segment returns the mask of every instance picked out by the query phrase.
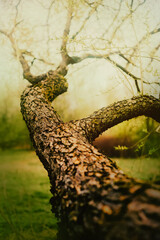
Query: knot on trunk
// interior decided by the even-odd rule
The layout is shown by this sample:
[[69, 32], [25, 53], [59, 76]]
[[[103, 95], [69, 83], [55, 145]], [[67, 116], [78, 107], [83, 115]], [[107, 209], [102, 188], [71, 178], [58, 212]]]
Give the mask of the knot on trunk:
[[51, 102], [58, 96], [67, 91], [68, 87], [68, 84], [66, 78], [65, 78], [61, 75], [56, 73], [53, 71], [49, 71], [46, 78], [40, 82], [36, 84], [35, 83], [35, 87], [39, 87], [42, 91], [47, 101]]

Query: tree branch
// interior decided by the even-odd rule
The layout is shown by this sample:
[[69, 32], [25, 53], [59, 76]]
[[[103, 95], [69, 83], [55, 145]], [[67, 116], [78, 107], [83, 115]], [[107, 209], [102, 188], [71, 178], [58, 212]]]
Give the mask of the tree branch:
[[126, 57], [125, 54], [124, 54], [120, 52], [118, 53], [117, 54], [125, 60], [128, 64], [132, 64], [133, 66], [137, 67], [135, 63]]
[[42, 58], [34, 57], [36, 56], [32, 54], [34, 53], [24, 50], [20, 50], [21, 53], [31, 57], [33, 58], [32, 64], [35, 60], [42, 62], [47, 65], [55, 66], [55, 64], [46, 60]]
[[67, 49], [67, 44], [70, 30], [71, 22], [73, 15], [72, 17], [73, 10], [73, 6], [71, 4], [73, 3], [70, 3], [68, 8], [68, 12], [67, 17], [65, 28], [63, 33], [63, 37], [62, 42], [61, 49], [62, 63], [60, 64], [62, 69], [62, 70], [66, 71], [66, 68], [69, 63], [70, 63], [71, 59], [68, 54]]
[[155, 28], [154, 30], [150, 31], [150, 32], [145, 34], [133, 48], [133, 53], [131, 54], [134, 54], [137, 49], [138, 45], [140, 44], [148, 38], [148, 36], [155, 34], [160, 32], [160, 28]]
[[[96, 4], [95, 2], [95, 6], [91, 8], [91, 9], [88, 14], [88, 15], [84, 20], [79, 30], [72, 36], [72, 40], [74, 40], [77, 36], [83, 29], [87, 22], [97, 9], [99, 7], [100, 3], [99, 0]], [[94, 3], [90, 4], [93, 5], [93, 4]]]
[[51, 39], [50, 38], [50, 34], [49, 21], [52, 7], [55, 2], [55, 0], [52, 0], [48, 9], [48, 12], [46, 21], [47, 33], [48, 37], [47, 42], [47, 49], [48, 57], [50, 53], [49, 48], [49, 44]]
[[150, 117], [159, 122], [160, 122], [160, 100], [155, 98], [152, 96], [143, 95], [145, 96], [133, 97], [132, 99], [120, 101], [109, 106], [105, 108], [103, 108], [89, 116], [89, 117], [76, 121], [75, 121], [77, 126], [80, 126], [83, 130], [89, 141], [91, 142], [103, 132], [112, 127], [126, 120], [137, 117], [138, 116], [144, 115], [148, 117]]
[[[139, 40], [137, 44], [133, 47], [130, 59], [131, 62], [131, 59], [137, 50], [139, 45], [149, 37], [149, 36], [160, 32], [160, 28], [155, 28], [155, 29], [151, 31], [148, 33], [147, 33]], [[130, 63], [129, 61], [127, 64], [127, 67]]]
[[[89, 58], [102, 59], [102, 58], [107, 60], [109, 61], [124, 72], [135, 80], [135, 84], [138, 92], [140, 92], [140, 89], [138, 85], [138, 80], [140, 80], [140, 78], [135, 76], [135, 75], [131, 73], [125, 68], [121, 65], [117, 63], [108, 56], [111, 55], [110, 53], [108, 54], [84, 54], [82, 57], [72, 56], [72, 64], [78, 63], [84, 60]], [[146, 83], [145, 81], [142, 82]], [[113, 52], [112, 54], [114, 54]]]
[[[21, 64], [23, 71], [23, 77], [27, 80], [32, 84], [35, 84], [39, 82], [40, 81], [44, 80], [48, 75], [49, 74], [54, 72], [52, 71], [52, 70], [45, 74], [40, 74], [42, 75], [35, 76], [31, 73], [30, 68], [31, 68], [25, 58], [24, 55], [25, 54], [33, 57], [32, 53], [29, 52], [24, 50], [20, 50], [17, 46], [15, 41], [12, 35], [14, 33], [12, 32], [9, 34], [6, 32], [0, 29], [0, 33], [4, 34], [9, 40], [11, 44], [14, 51], [14, 55], [17, 57]], [[42, 61], [48, 64], [48, 63], [44, 61], [46, 60], [40, 59], [37, 60]], [[54, 71], [57, 73], [58, 73], [58, 71]]]
[[120, 12], [123, 0], [120, 0], [119, 7], [117, 13], [114, 17], [111, 23], [105, 31], [102, 36], [103, 37], [108, 33], [111, 27], [113, 27], [113, 25], [116, 20], [117, 19]]
[[31, 75], [30, 68], [30, 67], [28, 63], [23, 55], [23, 53], [21, 53], [19, 57], [19, 60], [21, 64], [23, 71], [23, 77], [27, 80], [32, 84], [35, 84], [39, 82], [40, 81], [44, 80], [47, 76], [47, 74], [43, 74], [36, 76], [35, 77], [32, 73]]
[[152, 65], [151, 64], [155, 58], [154, 57], [156, 53], [160, 47], [160, 43], [158, 43], [158, 45], [154, 48], [150, 54], [150, 58], [151, 58], [149, 63], [147, 65], [146, 69], [150, 66], [148, 65]]
[[125, 68], [119, 64], [117, 63], [109, 57], [108, 56], [108, 60], [112, 63], [117, 67], [127, 74], [128, 75], [134, 79], [135, 83], [135, 85], [138, 93], [139, 92], [140, 94], [140, 89], [138, 84], [138, 80], [140, 80], [140, 78], [135, 76], [135, 75], [131, 73]]
[[17, 4], [15, 5], [16, 15], [15, 13], [14, 23], [13, 27], [10, 33], [11, 36], [15, 30], [15, 29], [18, 24], [22, 22], [22, 20], [18, 22], [17, 23], [18, 12], [18, 8], [21, 2], [21, 0], [18, 0]]
[[[136, 12], [138, 8], [146, 2], [146, 0], [142, 1], [144, 2], [138, 4], [135, 9], [131, 9], [133, 10], [131, 11], [123, 18], [122, 18], [121, 22], [117, 25], [113, 32], [111, 37], [109, 41], [111, 43], [115, 36], [117, 32], [125, 22], [132, 14]], [[104, 33], [103, 36], [105, 35]]]

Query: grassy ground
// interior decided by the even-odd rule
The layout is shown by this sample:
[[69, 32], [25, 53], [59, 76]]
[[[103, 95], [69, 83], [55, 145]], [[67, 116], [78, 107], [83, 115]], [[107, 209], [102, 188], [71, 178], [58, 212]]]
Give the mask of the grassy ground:
[[56, 234], [57, 230], [56, 219], [51, 212], [51, 205], [49, 204], [49, 200], [51, 196], [49, 189], [50, 187], [47, 174], [34, 152], [24, 151], [7, 151], [3, 152], [0, 152], [0, 239], [5, 240], [48, 240], [52, 240], [56, 239]]
[[[49, 200], [51, 196], [49, 189], [50, 187], [47, 174], [34, 152], [26, 151], [5, 151], [0, 153], [0, 239], [5, 240], [52, 240], [56, 239], [56, 234], [57, 230], [56, 219], [51, 212], [51, 207], [49, 203]], [[160, 178], [160, 161], [157, 159], [117, 159], [116, 161], [123, 170], [131, 176], [143, 179], [147, 179], [154, 180]]]
[[160, 159], [154, 158], [137, 158], [135, 159], [114, 159], [118, 166], [128, 175], [135, 178], [143, 180], [146, 180], [150, 182], [160, 181]]

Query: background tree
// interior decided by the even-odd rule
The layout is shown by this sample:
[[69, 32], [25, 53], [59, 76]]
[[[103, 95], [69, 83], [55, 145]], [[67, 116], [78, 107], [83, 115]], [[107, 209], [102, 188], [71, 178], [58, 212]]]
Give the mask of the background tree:
[[[158, 24], [150, 31], [149, 21], [141, 37], [135, 26], [140, 9], [148, 1], [114, 1], [114, 5], [106, 1], [77, 1], [50, 1], [36, 1], [35, 4], [39, 4], [47, 10], [46, 27], [48, 37], [46, 43], [47, 60], [42, 59], [43, 49], [36, 48], [34, 53], [30, 50], [34, 45], [35, 39], [26, 39], [30, 36], [26, 30], [26, 23], [23, 18], [19, 20], [20, 10], [29, 2], [20, 0], [15, 5], [15, 11], [13, 25], [9, 31], [4, 28], [0, 30], [4, 37], [9, 40], [17, 60], [21, 63], [24, 78], [30, 82], [31, 86], [27, 87], [21, 98], [21, 107], [22, 113], [38, 156], [48, 172], [51, 184], [51, 191], [53, 195], [51, 201], [53, 210], [60, 219], [61, 230], [59, 234], [59, 238], [76, 239], [124, 239], [150, 239], [154, 234], [154, 239], [158, 239], [160, 235], [159, 230], [159, 218], [160, 214], [159, 203], [159, 186], [155, 184], [151, 186], [147, 183], [143, 183], [129, 178], [109, 159], [95, 149], [92, 145], [94, 139], [107, 129], [125, 120], [142, 115], [149, 116], [159, 122], [160, 118], [159, 114], [160, 106], [159, 100], [151, 96], [142, 95], [148, 91], [148, 84], [151, 88], [159, 85], [157, 75], [153, 81], [146, 79], [149, 75], [144, 71], [151, 65], [156, 66], [155, 62], [159, 60], [155, 53], [159, 50], [156, 36], [159, 32]], [[86, 118], [65, 123], [61, 119], [50, 103], [58, 96], [68, 90], [67, 75], [70, 67], [73, 71], [72, 65], [78, 65], [87, 60], [96, 61], [106, 61], [113, 65], [123, 76], [135, 94], [134, 86], [130, 81], [131, 79], [135, 85], [136, 92], [140, 95], [129, 100], [120, 101], [98, 111]], [[63, 30], [57, 29], [60, 33], [60, 39], [54, 33], [53, 24], [49, 24], [51, 13], [63, 7], [65, 11], [59, 11], [60, 17], [67, 15]], [[45, 67], [46, 72], [42, 73], [32, 72], [30, 67], [35, 67], [35, 61], [42, 62], [50, 67]], [[151, 51], [144, 55], [145, 43], [154, 36], [154, 45]], [[123, 29], [127, 27], [134, 37], [132, 45], [128, 44]], [[55, 49], [59, 49], [59, 56], [51, 57], [54, 53], [51, 44], [54, 35], [58, 42]], [[115, 13], [111, 17], [110, 11]]]

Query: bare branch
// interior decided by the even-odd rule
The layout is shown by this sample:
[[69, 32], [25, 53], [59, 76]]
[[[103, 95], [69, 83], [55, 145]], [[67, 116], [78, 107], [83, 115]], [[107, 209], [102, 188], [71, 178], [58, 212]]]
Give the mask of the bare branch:
[[17, 4], [15, 6], [16, 12], [14, 20], [14, 24], [12, 29], [10, 33], [11, 36], [15, 30], [15, 28], [24, 20], [22, 20], [18, 22], [17, 23], [18, 12], [18, 8], [21, 2], [21, 0], [18, 0]]
[[130, 6], [132, 10], [134, 0], [131, 0], [131, 3]]
[[[137, 50], [139, 45], [143, 42], [150, 36], [152, 35], [160, 32], [160, 28], [155, 28], [154, 30], [150, 31], [150, 32], [145, 34], [137, 43], [133, 48], [131, 55], [130, 61], [131, 59]], [[127, 68], [129, 64], [130, 64], [128, 61]]]
[[150, 54], [151, 57], [149, 58], [151, 58], [150, 61], [147, 66], [148, 67], [153, 61], [155, 59], [154, 56], [160, 47], [160, 42], [152, 51]]
[[73, 63], [71, 64], [75, 64], [80, 62], [86, 59], [103, 59], [101, 58], [107, 59], [109, 55], [110, 54], [103, 54], [105, 55], [99, 54], [90, 54], [88, 53], [83, 55], [80, 57], [76, 56], [72, 56], [72, 59]]
[[[134, 47], [134, 51], [136, 51], [138, 45], [140, 44], [148, 38], [148, 36], [155, 34], [159, 32], [160, 32], [160, 28], [156, 28], [148, 33], [145, 34], [147, 35], [144, 35], [141, 39]], [[134, 53], [133, 52], [133, 54], [134, 54]]]
[[[72, 40], [74, 40], [77, 36], [83, 29], [87, 22], [90, 18], [96, 11], [99, 6], [100, 6], [100, 2], [98, 0], [97, 4], [96, 2], [94, 7], [91, 7], [93, 8], [89, 11], [88, 15], [84, 20], [79, 30], [72, 36]], [[87, 4], [92, 5], [94, 4], [92, 3], [88, 4], [90, 3]]]
[[14, 55], [17, 56], [17, 49], [16, 44], [12, 35], [12, 33], [9, 33], [9, 34], [5, 31], [0, 29], [0, 33], [6, 36], [9, 40], [11, 44], [14, 51]]
[[138, 93], [139, 92], [140, 94], [140, 89], [138, 83], [137, 79], [138, 80], [140, 80], [140, 78], [135, 76], [135, 75], [131, 73], [125, 68], [119, 64], [117, 63], [109, 57], [108, 56], [108, 60], [112, 63], [117, 67], [127, 74], [128, 75], [134, 79], [135, 83], [135, 85]]
[[88, 6], [92, 7], [94, 4], [94, 2], [89, 3], [87, 0], [84, 0], [84, 1]]
[[[111, 37], [109, 41], [111, 43], [115, 36], [117, 32], [126, 21], [127, 19], [128, 21], [128, 19], [132, 14], [136, 12], [138, 8], [146, 2], [146, 0], [142, 1], [144, 2], [138, 4], [135, 9], [131, 9], [133, 10], [131, 11], [123, 18], [122, 18], [121, 22], [117, 25], [113, 32]], [[103, 34], [103, 37], [105, 34], [107, 33]]]
[[21, 53], [19, 57], [19, 60], [22, 66], [23, 71], [23, 75], [25, 79], [29, 81], [31, 84], [35, 84], [39, 82], [40, 81], [45, 80], [43, 79], [47, 78], [47, 74], [41, 74], [43, 75], [33, 76], [35, 75], [31, 74], [30, 69], [30, 67], [28, 63], [22, 53]]
[[96, 58], [94, 59], [105, 59], [109, 61], [124, 72], [135, 80], [135, 84], [138, 92], [140, 92], [140, 89], [138, 85], [138, 81], [136, 80], [140, 80], [140, 78], [135, 76], [135, 75], [131, 73], [125, 68], [121, 65], [117, 63], [108, 56], [112, 54], [101, 55], [103, 54], [86, 54], [81, 57], [79, 57], [73, 56], [72, 59], [73, 63], [72, 64], [78, 63], [86, 59], [92, 58], [92, 59]]
[[62, 63], [61, 65], [64, 65], [65, 67], [69, 64], [70, 60], [70, 58], [67, 51], [67, 46], [68, 38], [70, 30], [71, 22], [73, 15], [72, 17], [73, 9], [72, 10], [73, 6], [71, 5], [69, 5], [68, 10], [67, 19], [65, 27], [63, 34], [63, 38], [61, 47]]
[[14, 51], [14, 55], [17, 57], [21, 64], [23, 70], [23, 74], [24, 78], [30, 82], [30, 83], [34, 84], [42, 80], [47, 77], [47, 74], [44, 74], [37, 76], [32, 75], [30, 71], [30, 67], [28, 63], [24, 57], [23, 55], [26, 54], [32, 56], [32, 54], [26, 51], [22, 50], [22, 51], [18, 48], [14, 39], [12, 35], [13, 33], [8, 34], [8, 33], [2, 30], [0, 30], [0, 33], [4, 34], [9, 40]]
[[128, 64], [132, 64], [133, 66], [137, 67], [135, 63], [126, 57], [124, 53], [123, 55], [120, 51], [119, 54], [117, 51], [117, 54], [125, 60], [126, 60]]
[[27, 55], [31, 57], [33, 57], [33, 61], [31, 62], [34, 62], [36, 60], [42, 62], [47, 65], [55, 66], [55, 64], [48, 61], [42, 58], [35, 57], [32, 52], [31, 52], [24, 50], [20, 50], [21, 53]]
[[105, 31], [102, 36], [103, 37], [108, 33], [111, 27], [113, 27], [113, 25], [116, 20], [117, 19], [121, 9], [122, 3], [123, 0], [121, 0], [119, 4], [119, 7], [117, 13], [114, 17], [111, 23]]
[[131, 99], [120, 101], [109, 106], [105, 108], [100, 109], [99, 111], [95, 112], [90, 116], [86, 118], [76, 121], [75, 120], [76, 125], [81, 127], [85, 133], [85, 137], [86, 135], [88, 139], [91, 142], [103, 132], [112, 127], [126, 120], [137, 117], [138, 116], [144, 115], [152, 118], [159, 122], [160, 122], [160, 114], [159, 116], [160, 108], [160, 100], [155, 98], [152, 96], [143, 95], [145, 96], [134, 97]]
[[49, 48], [50, 36], [50, 32], [49, 23], [50, 15], [52, 7], [55, 2], [55, 0], [53, 0], [50, 5], [48, 9], [47, 19], [46, 20], [47, 32], [48, 38], [47, 43], [48, 47], [47, 51], [49, 56]]
[[41, 6], [43, 8], [47, 10], [48, 10], [48, 6], [46, 5], [46, 1], [41, 0], [43, 1], [37, 0], [35, 1], [38, 2]]
[[[113, 52], [105, 54], [90, 54], [88, 53], [83, 55], [79, 57], [80, 56], [73, 56], [72, 55], [71, 60], [72, 58], [71, 63], [74, 64], [78, 63], [86, 59], [103, 59], [107, 60], [113, 64], [115, 66], [126, 74], [133, 79], [134, 79], [136, 88], [138, 93], [140, 93], [140, 89], [138, 83], [138, 81], [141, 81], [141, 78], [136, 76], [124, 67], [115, 61], [110, 58], [111, 55], [117, 54], [123, 58], [128, 62], [132, 63], [133, 66], [135, 66], [135, 64], [129, 61], [131, 60], [127, 58], [122, 54], [118, 51], [114, 51], [116, 52]], [[151, 82], [143, 80], [143, 83], [146, 84], [155, 84], [160, 85], [160, 83], [155, 81], [153, 82]]]
[[5, 36], [9, 38], [9, 34], [6, 32], [0, 29], [0, 33], [5, 35]]

